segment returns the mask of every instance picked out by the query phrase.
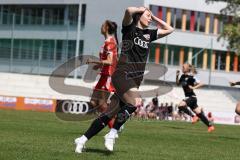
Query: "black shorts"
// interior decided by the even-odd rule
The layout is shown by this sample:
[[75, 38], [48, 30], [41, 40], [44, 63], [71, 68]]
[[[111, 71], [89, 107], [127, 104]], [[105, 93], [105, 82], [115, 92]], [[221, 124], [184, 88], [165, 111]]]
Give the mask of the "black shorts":
[[184, 101], [185, 101], [188, 107], [189, 107], [193, 110], [197, 108], [198, 106], [197, 102], [197, 98], [195, 97], [188, 97], [183, 100]]
[[115, 89], [116, 95], [117, 93], [120, 97], [121, 96], [130, 89], [133, 88], [139, 88], [140, 85], [142, 81], [143, 77], [142, 75], [137, 76], [139, 77], [132, 78], [130, 77], [128, 72], [124, 71], [116, 70], [112, 76], [112, 83]]

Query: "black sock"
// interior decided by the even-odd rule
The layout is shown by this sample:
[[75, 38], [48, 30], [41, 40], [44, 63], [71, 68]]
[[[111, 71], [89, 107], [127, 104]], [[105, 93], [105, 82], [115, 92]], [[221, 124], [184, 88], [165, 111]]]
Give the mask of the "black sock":
[[102, 130], [108, 123], [111, 119], [106, 115], [102, 115], [104, 116], [101, 116], [93, 121], [91, 125], [87, 131], [86, 131], [84, 135], [88, 138], [88, 140], [94, 136]]
[[208, 127], [212, 125], [210, 123], [202, 111], [201, 113], [197, 114], [197, 115], [205, 125], [209, 126]]
[[194, 117], [193, 113], [186, 107], [179, 107], [179, 110], [182, 111], [188, 115], [192, 117]]
[[117, 130], [119, 130], [122, 125], [129, 119], [131, 115], [136, 109], [136, 107], [130, 104], [122, 104], [125, 106], [121, 106], [121, 108], [119, 112], [118, 111], [117, 116], [114, 123], [113, 128]]

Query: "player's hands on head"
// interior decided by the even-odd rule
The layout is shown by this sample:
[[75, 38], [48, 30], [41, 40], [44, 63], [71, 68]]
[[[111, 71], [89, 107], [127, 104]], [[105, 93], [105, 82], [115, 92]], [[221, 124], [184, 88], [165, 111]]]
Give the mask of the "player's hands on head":
[[140, 13], [141, 11], [142, 13], [146, 10], [148, 9], [145, 7], [138, 7]]
[[237, 84], [234, 82], [230, 82], [232, 81], [229, 82], [230, 86], [235, 86]]

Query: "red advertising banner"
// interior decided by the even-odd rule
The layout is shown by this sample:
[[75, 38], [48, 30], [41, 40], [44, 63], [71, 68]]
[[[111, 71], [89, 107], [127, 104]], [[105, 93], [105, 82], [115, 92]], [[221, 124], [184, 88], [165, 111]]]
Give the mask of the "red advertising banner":
[[36, 98], [22, 97], [4, 96], [0, 96], [0, 108], [5, 109], [25, 110], [39, 111], [44, 112], [55, 112], [56, 102], [56, 100], [52, 99]]

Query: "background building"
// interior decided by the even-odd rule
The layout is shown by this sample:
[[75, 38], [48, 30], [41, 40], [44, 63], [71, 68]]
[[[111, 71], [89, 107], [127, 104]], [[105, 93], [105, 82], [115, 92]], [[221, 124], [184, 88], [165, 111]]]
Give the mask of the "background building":
[[[98, 1], [90, 0], [40, 0], [24, 0], [20, 1], [12, 0], [0, 0], [0, 71], [33, 74], [49, 75], [54, 68], [76, 55], [85, 54], [89, 54], [98, 56], [99, 49], [103, 42], [103, 37], [100, 33], [100, 27], [104, 20], [109, 19], [116, 21], [119, 25], [118, 35], [120, 39], [120, 35], [121, 23], [125, 8], [129, 6], [143, 6], [150, 7], [153, 13], [171, 25], [176, 29], [174, 33], [166, 37], [156, 41], [151, 47], [149, 62], [167, 65], [169, 69], [164, 79], [168, 81], [175, 81], [175, 70], [185, 62], [191, 63], [199, 68], [203, 81], [209, 84], [226, 85], [229, 80], [226, 76], [237, 79], [237, 75], [233, 72], [239, 72], [239, 60], [237, 55], [226, 48], [227, 42], [221, 41], [217, 41], [218, 35], [222, 30], [225, 20], [230, 21], [232, 17], [226, 17], [223, 22], [219, 18], [220, 9], [224, 8], [226, 4], [221, 2], [212, 4], [208, 4], [203, 0], [135, 0], [128, 1], [126, 0], [119, 1], [115, 0], [104, 0]], [[78, 36], [79, 34], [79, 47], [76, 46]], [[77, 47], [79, 51], [75, 52]]]

